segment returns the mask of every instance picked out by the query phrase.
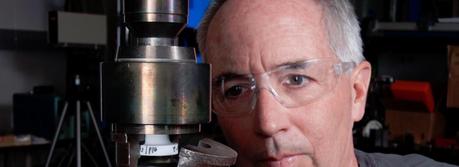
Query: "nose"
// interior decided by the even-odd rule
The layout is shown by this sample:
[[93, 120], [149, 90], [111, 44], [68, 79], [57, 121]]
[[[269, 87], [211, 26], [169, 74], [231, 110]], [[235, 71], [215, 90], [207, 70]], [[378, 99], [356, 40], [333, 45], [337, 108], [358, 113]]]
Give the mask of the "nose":
[[280, 104], [273, 93], [268, 89], [259, 89], [256, 99], [257, 98], [253, 112], [254, 116], [253, 117], [254, 121], [253, 121], [255, 129], [255, 133], [260, 136], [265, 137], [269, 137], [274, 135], [277, 133], [288, 130], [290, 121], [289, 120], [288, 112], [286, 108]]

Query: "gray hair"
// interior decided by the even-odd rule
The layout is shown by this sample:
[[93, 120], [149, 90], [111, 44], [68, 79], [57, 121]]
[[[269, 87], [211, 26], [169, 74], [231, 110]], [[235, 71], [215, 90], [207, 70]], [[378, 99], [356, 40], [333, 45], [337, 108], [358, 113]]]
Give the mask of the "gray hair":
[[[330, 49], [342, 62], [353, 62], [357, 64], [366, 59], [363, 57], [362, 40], [360, 34], [360, 27], [352, 5], [348, 0], [316, 0], [322, 7], [324, 12], [324, 16], [323, 20], [326, 28]], [[198, 29], [197, 35], [197, 39], [201, 53], [206, 57], [205, 53], [206, 49], [206, 42], [209, 25], [216, 13], [226, 0], [214, 0], [214, 3], [209, 8]]]

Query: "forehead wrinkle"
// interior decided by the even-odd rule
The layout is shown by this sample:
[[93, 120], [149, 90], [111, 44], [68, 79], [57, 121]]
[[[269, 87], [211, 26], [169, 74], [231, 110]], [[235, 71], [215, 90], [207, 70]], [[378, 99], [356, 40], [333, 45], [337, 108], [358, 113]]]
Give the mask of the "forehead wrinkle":
[[[300, 14], [295, 14], [292, 16], [280, 17], [276, 23], [266, 27], [276, 29], [283, 34], [276, 33], [272, 33], [263, 37], [264, 41], [268, 41], [266, 45], [259, 43], [261, 48], [260, 55], [265, 57], [258, 59], [262, 62], [264, 71], [269, 70], [281, 64], [284, 64], [290, 62], [294, 62], [321, 57], [328, 57], [327, 48], [327, 44], [325, 36], [324, 25], [319, 19], [313, 19], [316, 18], [322, 18], [322, 12], [314, 12], [315, 16], [308, 18], [306, 13]], [[276, 41], [274, 44], [269, 41]]]
[[[275, 39], [281, 37], [291, 36], [298, 39], [298, 35], [281, 33], [287, 32], [291, 29], [302, 27], [306, 30], [316, 32], [320, 32], [320, 34], [314, 34], [309, 32], [301, 31], [305, 36], [303, 40], [310, 42], [309, 46], [304, 47], [298, 46], [294, 50], [301, 50], [315, 48], [318, 46], [311, 46], [316, 43], [311, 41], [312, 37], [307, 37], [307, 35], [313, 35], [320, 36], [324, 31], [317, 31], [323, 26], [317, 17], [322, 17], [321, 8], [315, 8], [307, 5], [312, 4], [305, 1], [288, 1], [287, 5], [283, 4], [277, 5], [266, 5], [266, 3], [275, 3], [281, 1], [259, 1], [254, 0], [250, 1], [229, 1], [223, 5], [214, 18], [211, 23], [209, 34], [212, 40], [207, 40], [210, 50], [217, 51], [221, 53], [229, 53], [225, 56], [209, 52], [213, 60], [217, 60], [216, 58], [224, 59], [225, 63], [220, 66], [222, 70], [241, 71], [245, 72], [247, 71], [258, 72], [265, 71], [278, 63], [283, 63], [278, 60], [287, 61], [295, 61], [308, 58], [302, 55], [290, 57], [277, 53], [273, 52], [273, 50], [263, 51], [265, 47], [275, 47], [273, 46], [266, 46], [260, 41], [264, 40]], [[258, 36], [260, 31], [266, 31], [266, 29], [279, 29], [274, 33], [263, 33], [263, 36]], [[266, 57], [273, 57], [277, 59], [270, 63]], [[302, 51], [295, 51], [295, 55]], [[240, 70], [240, 68], [245, 68], [249, 70]], [[215, 42], [215, 47], [210, 44]], [[237, 50], [245, 50], [243, 53]]]
[[224, 56], [223, 58], [216, 60], [215, 61], [215, 57], [212, 57], [210, 61], [214, 67], [215, 66], [219, 68], [213, 68], [212, 76], [217, 76], [223, 73], [227, 73], [244, 74], [248, 74], [247, 70], [245, 70], [248, 65], [243, 61], [231, 58], [233, 56]]
[[[309, 18], [307, 13], [318, 13], [317, 11], [313, 11], [313, 7], [309, 6], [312, 2], [313, 6], [318, 6], [314, 1], [279, 1], [271, 0], [268, 2], [265, 0], [261, 1], [253, 0], [248, 1], [240, 0], [226, 2], [216, 14], [214, 18], [211, 22], [211, 30], [220, 30], [218, 34], [227, 34], [231, 37], [236, 37], [241, 42], [257, 38], [250, 38], [260, 30], [272, 25], [272, 23], [283, 25], [282, 23], [288, 24], [299, 20], [296, 19], [300, 17], [307, 22], [319, 22], [313, 18]], [[276, 3], [281, 5], [265, 5], [268, 3]], [[300, 22], [305, 24], [305, 21]]]
[[[302, 61], [315, 58], [325, 57], [321, 49], [318, 49], [317, 43], [310, 43], [305, 40], [304, 45], [310, 45], [306, 47], [302, 45], [295, 46], [279, 44], [274, 47], [277, 49], [273, 49], [274, 46], [265, 45], [261, 50], [261, 54], [260, 59], [263, 65], [265, 70], [270, 70], [276, 67], [281, 64], [284, 64], [290, 62], [295, 62]], [[292, 38], [299, 38], [299, 36], [293, 36], [292, 34]], [[309, 38], [306, 35], [302, 38]]]
[[[251, 5], [242, 5], [235, 7], [230, 3], [234, 3], [238, 1], [228, 1], [218, 10], [214, 18], [211, 22], [209, 28], [208, 36], [206, 42], [207, 47], [206, 52], [211, 56], [208, 56], [210, 62], [225, 62], [218, 67], [224, 67], [216, 73], [227, 72], [232, 72], [243, 73], [247, 70], [241, 70], [248, 67], [248, 53], [241, 53], [240, 50], [249, 50], [251, 44], [245, 39], [245, 34], [239, 30], [248, 29], [248, 25], [245, 25], [245, 28], [239, 28], [241, 24], [237, 24], [241, 19], [245, 17], [251, 10]], [[261, 2], [258, 2], [258, 6], [261, 6]], [[213, 53], [218, 52], [220, 53]]]

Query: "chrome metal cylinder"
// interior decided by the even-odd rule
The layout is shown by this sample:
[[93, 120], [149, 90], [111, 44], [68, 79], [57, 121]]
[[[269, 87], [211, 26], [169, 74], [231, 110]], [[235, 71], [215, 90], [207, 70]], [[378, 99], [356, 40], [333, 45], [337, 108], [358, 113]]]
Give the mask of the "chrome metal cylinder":
[[[200, 124], [210, 122], [210, 64], [197, 64], [196, 61], [194, 48], [181, 47], [177, 46], [177, 36], [187, 23], [188, 9], [188, 0], [125, 0], [121, 2], [123, 10], [122, 14], [125, 28], [128, 29], [129, 38], [128, 46], [119, 46], [115, 60], [111, 62], [104, 62], [101, 66], [101, 75], [102, 107], [109, 121], [116, 125], [116, 131], [137, 134], [159, 133], [174, 134], [199, 132]], [[139, 129], [149, 129], [140, 132]]]
[[187, 22], [188, 12], [188, 0], [126, 0], [125, 3], [125, 18], [127, 25], [132, 33], [137, 37], [176, 37], [181, 31], [185, 26]]
[[120, 48], [119, 57], [118, 55], [117, 63], [130, 62], [146, 62], [153, 63], [166, 62], [189, 63], [196, 65], [195, 54], [194, 49], [185, 47], [171, 46], [152, 46], [144, 45], [140, 46], [125, 48]]
[[[145, 145], [146, 136], [150, 135], [187, 134], [200, 132], [201, 124], [210, 122], [211, 68], [209, 64], [196, 64], [195, 49], [178, 46], [177, 37], [187, 23], [188, 9], [188, 0], [119, 0], [120, 11], [117, 16], [120, 20], [117, 25], [117, 38], [116, 55], [114, 60], [101, 63], [101, 97], [102, 109], [112, 126], [112, 139], [115, 143], [116, 160], [116, 166], [137, 167], [141, 156], [154, 156], [155, 146]], [[154, 157], [154, 164], [161, 162], [170, 164], [177, 163], [178, 157]], [[148, 148], [149, 153], [142, 152], [142, 148]], [[162, 162], [165, 158], [168, 162]]]
[[104, 109], [117, 114], [110, 114], [110, 120], [119, 124], [134, 124], [151, 125], [155, 124], [164, 125], [181, 125], [207, 123], [209, 121], [210, 107], [209, 103], [210, 93], [208, 88], [210, 87], [209, 79], [209, 66], [204, 64], [166, 62], [152, 63], [124, 62], [122, 63], [112, 63], [104, 64], [102, 70], [104, 71], [102, 81], [112, 81], [104, 85], [103, 91], [106, 92], [103, 96]]

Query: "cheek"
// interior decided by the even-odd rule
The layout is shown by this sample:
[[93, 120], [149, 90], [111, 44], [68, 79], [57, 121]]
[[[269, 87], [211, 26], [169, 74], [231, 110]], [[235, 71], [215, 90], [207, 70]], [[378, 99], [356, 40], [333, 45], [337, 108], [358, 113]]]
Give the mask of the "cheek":
[[292, 113], [301, 113], [303, 116], [292, 116], [292, 122], [295, 122], [296, 127], [302, 128], [300, 130], [311, 142], [314, 147], [324, 145], [330, 145], [330, 142], [336, 141], [350, 133], [352, 128], [351, 100], [350, 92], [337, 86], [335, 90], [327, 94], [319, 100]]
[[239, 146], [243, 146], [250, 142], [251, 141], [248, 140], [252, 138], [247, 136], [249, 136], [249, 125], [247, 124], [248, 120], [229, 118], [225, 118], [219, 117], [218, 120], [226, 139], [228, 140], [229, 144], [239, 150]]
[[323, 123], [338, 129], [346, 123], [352, 123], [352, 96], [351, 87], [349, 83], [348, 85], [348, 80], [344, 79], [336, 85], [336, 86], [331, 92], [327, 94], [321, 99], [319, 101], [316, 107], [319, 108], [318, 113], [313, 113], [320, 116], [318, 119], [324, 120]]

